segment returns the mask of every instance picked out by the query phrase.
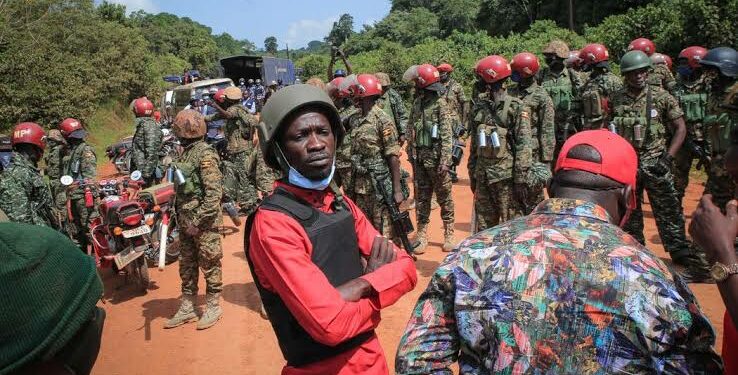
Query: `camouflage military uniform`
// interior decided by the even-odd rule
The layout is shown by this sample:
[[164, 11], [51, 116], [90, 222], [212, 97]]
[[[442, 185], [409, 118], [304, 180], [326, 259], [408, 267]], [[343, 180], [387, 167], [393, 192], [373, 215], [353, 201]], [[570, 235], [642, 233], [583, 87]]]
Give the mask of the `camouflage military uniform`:
[[35, 165], [22, 154], [13, 152], [11, 166], [0, 174], [0, 208], [8, 216], [10, 221], [36, 225], [57, 226], [53, 206], [51, 193]]
[[[705, 146], [703, 131], [703, 124], [707, 103], [708, 93], [708, 88], [703, 78], [699, 78], [693, 81], [688, 81], [680, 77], [675, 86], [674, 91], [674, 95], [679, 102], [684, 113], [684, 119], [686, 124], [687, 132], [685, 143], [680, 149], [675, 158], [675, 166], [674, 181], [680, 203], [684, 196], [689, 180], [689, 173], [694, 159], [699, 157], [690, 146], [690, 144]], [[709, 152], [709, 148], [704, 151]]]
[[578, 95], [579, 91], [584, 83], [576, 72], [570, 69], [565, 68], [558, 74], [549, 69], [544, 69], [541, 73], [540, 78], [541, 86], [547, 91], [553, 102], [555, 117], [554, 116], [556, 146], [554, 151], [553, 160], [556, 160], [559, 151], [568, 137], [575, 133], [579, 124], [581, 105], [580, 99]]
[[357, 205], [363, 211], [379, 232], [386, 236], [392, 236], [392, 228], [388, 210], [380, 193], [375, 190], [375, 180], [372, 174], [379, 177], [385, 181], [385, 185], [389, 180], [390, 186], [384, 186], [391, 189], [392, 177], [387, 159], [392, 156], [400, 157], [400, 149], [396, 129], [392, 121], [380, 107], [375, 104], [365, 116], [357, 115], [356, 126], [350, 129], [350, 137], [352, 144], [362, 146], [352, 148], [351, 153], [353, 169], [352, 174], [352, 195]]
[[52, 195], [52, 205], [56, 212], [56, 217], [61, 218], [66, 217], [66, 188], [61, 185], [60, 178], [64, 175], [63, 168], [63, 161], [66, 145], [66, 143], [58, 129], [51, 129], [48, 134], [46, 151], [44, 155], [44, 160], [45, 168], [44, 175], [48, 177], [50, 190]]
[[706, 115], [704, 122], [705, 135], [708, 139], [709, 146], [712, 157], [705, 192], [713, 195], [713, 200], [722, 210], [729, 200], [734, 198], [736, 188], [735, 184], [726, 171], [723, 158], [731, 142], [731, 133], [738, 125], [738, 82], [718, 95], [713, 92], [708, 96]]
[[444, 97], [449, 103], [454, 115], [454, 126], [458, 126], [462, 121], [462, 117], [464, 113], [464, 106], [466, 102], [466, 97], [462, 85], [452, 78], [450, 78], [445, 84], [446, 90]]
[[[530, 168], [533, 162], [530, 110], [521, 100], [510, 96], [498, 104], [480, 97], [473, 110], [471, 129], [472, 146], [468, 165], [469, 173], [475, 184], [474, 201], [479, 231], [492, 227], [521, 215], [521, 202], [517, 202], [513, 197], [513, 184], [527, 184]], [[495, 149], [492, 145], [491, 136], [494, 131], [500, 140], [500, 147]], [[482, 130], [487, 140], [487, 147], [480, 147], [479, 140]]]
[[351, 137], [351, 131], [358, 118], [358, 113], [356, 108], [352, 106], [344, 106], [338, 110], [341, 121], [344, 127], [345, 135], [342, 143], [336, 151], [336, 171], [339, 177], [340, 183], [343, 188], [346, 195], [353, 199], [352, 171], [351, 148], [352, 144]]
[[277, 171], [271, 168], [265, 163], [261, 148], [257, 147], [252, 153], [253, 157], [250, 162], [253, 167], [249, 168], [250, 174], [252, 177], [252, 182], [258, 191], [262, 192], [264, 196], [270, 195], [273, 189], [274, 181], [280, 178], [280, 172]]
[[[411, 142], [415, 149], [415, 156], [417, 161], [414, 178], [417, 182], [418, 190], [416, 194], [416, 218], [419, 227], [428, 225], [429, 221], [432, 195], [434, 191], [441, 209], [441, 218], [446, 228], [454, 224], [454, 203], [452, 199], [452, 184], [450, 175], [446, 173], [443, 177], [439, 176], [437, 171], [440, 165], [450, 166], [453, 143], [453, 132], [454, 120], [456, 115], [445, 95], [440, 97], [436, 96], [429, 99], [421, 97], [414, 101], [410, 116], [409, 122], [413, 129], [413, 138]], [[436, 137], [432, 135], [434, 126], [436, 130]]]
[[[69, 175], [76, 181], [94, 181], [96, 178], [96, 156], [92, 148], [86, 142], [82, 141], [75, 144], [69, 144], [67, 148], [67, 152], [63, 159], [63, 170], [65, 175]], [[78, 188], [67, 193], [71, 208], [73, 219], [73, 228], [70, 228], [73, 233], [70, 233], [77, 241], [83, 251], [86, 251], [88, 243], [88, 238], [87, 234], [90, 216], [95, 213], [95, 207], [85, 207], [84, 188]], [[94, 189], [92, 193], [97, 193]]]
[[[220, 206], [222, 194], [222, 175], [218, 166], [220, 161], [217, 152], [203, 140], [198, 140], [186, 147], [182, 155], [175, 163], [176, 167], [185, 174], [186, 183], [176, 187], [175, 205], [180, 233], [180, 245], [179, 270], [182, 281], [182, 294], [187, 295], [196, 295], [198, 291], [198, 267], [202, 269], [208, 294], [214, 294], [222, 292], [222, 276], [221, 261], [222, 255], [221, 236], [216, 230], [222, 223], [222, 214]], [[201, 231], [197, 237], [189, 236], [184, 229], [193, 224]]]
[[392, 88], [389, 88], [379, 99], [377, 103], [389, 116], [392, 119], [396, 126], [398, 136], [406, 136], [407, 132], [408, 116], [407, 110], [400, 94]]
[[614, 93], [621, 90], [623, 87], [622, 79], [611, 72], [600, 73], [592, 72], [587, 80], [584, 84], [581, 90], [582, 116], [583, 130], [596, 129], [607, 126], [603, 122], [607, 117], [607, 113], [603, 113], [602, 102], [608, 99], [611, 100]]
[[[234, 117], [225, 120], [224, 135], [227, 142], [225, 158], [222, 160], [225, 192], [226, 196], [238, 204], [242, 212], [251, 213], [256, 207], [258, 198], [256, 189], [254, 185], [255, 178], [249, 172], [249, 160], [254, 152], [256, 152], [252, 142], [253, 138], [253, 130], [257, 124], [256, 117], [252, 115], [240, 104], [233, 104], [226, 111]], [[220, 113], [205, 117], [206, 122], [219, 119]]]
[[[676, 99], [665, 90], [653, 85], [649, 85], [639, 93], [634, 93], [627, 88], [623, 88], [610, 97], [614, 124], [617, 128], [618, 133], [633, 145], [639, 155], [639, 166], [637, 182], [637, 206], [623, 229], [645, 245], [642, 205], [643, 189], [647, 190], [660, 237], [665, 249], [674, 259], [691, 253], [691, 247], [686, 238], [684, 217], [675, 191], [672, 173], [668, 170], [658, 172], [654, 170], [662, 156], [668, 150], [666, 126], [674, 120], [683, 117], [683, 113]], [[642, 140], [637, 140], [635, 134], [638, 126], [642, 128]], [[647, 107], [649, 89], [652, 102], [650, 111]], [[646, 115], [651, 117], [649, 127]]]
[[657, 64], [653, 66], [652, 70], [649, 74], [649, 84], [655, 85], [660, 87], [670, 92], [674, 89], [676, 85], [676, 81], [672, 73], [665, 64]]
[[152, 117], [140, 117], [136, 119], [136, 129], [132, 140], [131, 169], [140, 171], [145, 182], [148, 185], [155, 183], [155, 179], [162, 175], [156, 176], [159, 165], [159, 153], [161, 148], [163, 135], [160, 127]]

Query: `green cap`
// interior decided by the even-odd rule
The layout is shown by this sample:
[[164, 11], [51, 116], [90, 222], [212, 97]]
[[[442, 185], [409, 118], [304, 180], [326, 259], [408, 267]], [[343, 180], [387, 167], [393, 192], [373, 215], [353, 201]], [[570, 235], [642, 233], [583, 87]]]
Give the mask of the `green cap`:
[[0, 370], [0, 374], [14, 371], [32, 362], [50, 359], [73, 338], [80, 328], [92, 318], [97, 301], [101, 298], [103, 290], [93, 258], [82, 253], [79, 248], [66, 237], [53, 229], [43, 226], [5, 222], [0, 224], [0, 302]]
[[620, 62], [621, 72], [624, 73], [644, 68], [652, 67], [652, 62], [649, 56], [645, 52], [638, 50], [633, 50], [628, 52], [622, 57]]
[[298, 84], [286, 87], [274, 93], [263, 108], [258, 127], [258, 134], [261, 148], [266, 164], [273, 168], [285, 171], [289, 170], [280, 152], [274, 146], [276, 133], [296, 111], [308, 106], [319, 108], [328, 118], [331, 123], [333, 132], [336, 137], [336, 145], [340, 145], [343, 138], [344, 133], [339, 114], [332, 101], [324, 90], [314, 86], [305, 84]]

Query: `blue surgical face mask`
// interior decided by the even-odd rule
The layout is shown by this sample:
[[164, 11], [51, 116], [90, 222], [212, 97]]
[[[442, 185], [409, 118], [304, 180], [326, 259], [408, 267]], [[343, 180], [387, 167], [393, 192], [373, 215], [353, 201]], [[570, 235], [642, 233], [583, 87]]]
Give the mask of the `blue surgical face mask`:
[[684, 66], [679, 66], [677, 69], [678, 74], [684, 77], [689, 77], [691, 76], [693, 72], [692, 68], [686, 65]]
[[522, 79], [521, 75], [516, 71], [513, 71], [510, 78], [513, 82], [519, 83]]
[[290, 164], [288, 175], [288, 180], [290, 184], [306, 189], [321, 191], [325, 190], [329, 185], [333, 177], [335, 170], [335, 158], [333, 162], [332, 161], [331, 171], [328, 176], [322, 179], [318, 180], [313, 180], [308, 178], [304, 176], [293, 167]]
[[331, 167], [331, 171], [327, 177], [319, 180], [313, 180], [304, 176], [292, 166], [290, 165], [278, 144], [276, 148], [289, 168], [288, 175], [288, 182], [293, 185], [306, 189], [321, 191], [325, 190], [329, 185], [335, 172], [335, 156], [334, 156]]

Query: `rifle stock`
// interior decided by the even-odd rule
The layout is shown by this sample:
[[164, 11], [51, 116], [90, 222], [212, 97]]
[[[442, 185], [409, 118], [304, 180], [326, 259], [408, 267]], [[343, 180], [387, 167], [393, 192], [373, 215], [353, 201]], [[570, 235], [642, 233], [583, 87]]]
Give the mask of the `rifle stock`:
[[411, 244], [408, 237], [408, 233], [411, 233], [414, 229], [408, 213], [406, 212], [400, 211], [398, 206], [395, 202], [392, 194], [386, 187], [386, 177], [382, 177], [370, 170], [371, 177], [374, 183], [374, 187], [377, 193], [381, 195], [382, 199], [388, 208], [394, 234], [400, 238], [403, 247], [407, 253], [415, 259], [414, 252], [414, 248]]

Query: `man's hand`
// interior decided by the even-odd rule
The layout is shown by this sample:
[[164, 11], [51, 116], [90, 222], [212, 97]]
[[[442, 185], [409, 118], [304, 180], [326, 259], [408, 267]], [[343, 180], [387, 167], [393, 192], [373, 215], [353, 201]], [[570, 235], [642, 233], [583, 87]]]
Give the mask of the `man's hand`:
[[738, 233], [738, 201], [732, 200], [727, 204], [726, 209], [727, 215], [723, 215], [720, 210], [712, 201], [712, 195], [707, 194], [702, 197], [698, 206], [693, 214], [692, 221], [689, 227], [689, 232], [695, 243], [703, 249], [711, 261], [718, 261], [724, 264], [729, 265], [737, 262], [734, 247], [734, 242]]
[[396, 204], [399, 205], [403, 202], [405, 198], [403, 193], [401, 192], [403, 191], [396, 191], [393, 193], [393, 197]]
[[373, 272], [386, 264], [393, 263], [396, 259], [396, 253], [394, 248], [388, 238], [379, 235], [375, 237], [372, 248], [364, 273], [367, 274]]
[[200, 234], [200, 230], [198, 227], [191, 224], [189, 224], [185, 230], [185, 233], [190, 236], [193, 237], [195, 237], [199, 235]]
[[357, 278], [347, 282], [341, 285], [336, 288], [340, 294], [342, 299], [347, 302], [354, 302], [358, 301], [362, 298], [369, 296], [373, 290], [369, 282], [361, 278]]
[[449, 166], [445, 165], [446, 164], [442, 164], [438, 166], [437, 173], [440, 177], [444, 177], [449, 171]]
[[527, 185], [520, 183], [514, 183], [513, 188], [513, 196], [516, 201], [524, 205], [527, 201], [527, 197], [528, 189]]
[[400, 135], [398, 140], [399, 142], [400, 147], [402, 147], [406, 141], [406, 137], [403, 133], [403, 135]]

